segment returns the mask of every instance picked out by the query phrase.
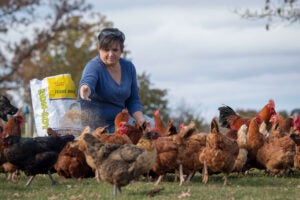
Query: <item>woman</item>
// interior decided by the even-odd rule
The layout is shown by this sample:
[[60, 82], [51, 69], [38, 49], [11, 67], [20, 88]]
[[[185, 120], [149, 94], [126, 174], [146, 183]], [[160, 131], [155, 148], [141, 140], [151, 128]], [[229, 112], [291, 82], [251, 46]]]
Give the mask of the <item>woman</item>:
[[137, 83], [137, 78], [135, 66], [131, 62], [120, 57], [123, 51], [125, 38], [124, 34], [119, 30], [115, 28], [107, 28], [102, 30], [98, 36], [98, 46], [99, 54], [88, 62], [84, 68], [79, 87], [79, 94], [82, 113], [82, 126], [89, 126], [93, 129], [102, 126], [108, 125], [108, 132], [114, 132], [114, 117], [125, 108], [128, 109], [129, 113], [136, 121], [141, 122], [145, 121], [142, 111], [142, 107], [139, 95], [139, 89]]

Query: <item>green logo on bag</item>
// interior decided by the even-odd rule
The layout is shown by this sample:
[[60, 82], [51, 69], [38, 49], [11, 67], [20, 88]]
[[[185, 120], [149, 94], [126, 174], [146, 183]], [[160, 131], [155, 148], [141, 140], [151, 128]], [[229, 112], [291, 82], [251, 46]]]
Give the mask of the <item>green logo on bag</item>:
[[43, 126], [42, 127], [43, 129], [47, 129], [49, 125], [49, 113], [47, 111], [47, 104], [45, 92], [45, 89], [42, 89], [38, 90], [39, 95], [39, 99], [40, 101], [42, 110], [43, 110], [41, 114], [42, 118], [42, 122]]

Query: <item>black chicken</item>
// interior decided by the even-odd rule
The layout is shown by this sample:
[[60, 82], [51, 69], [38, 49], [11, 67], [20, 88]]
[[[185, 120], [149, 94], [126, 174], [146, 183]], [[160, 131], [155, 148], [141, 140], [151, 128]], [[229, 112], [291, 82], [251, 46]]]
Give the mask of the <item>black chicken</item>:
[[9, 100], [6, 96], [0, 95], [0, 118], [4, 120], [5, 121], [7, 121], [8, 120], [7, 115], [13, 115], [17, 113], [18, 109], [19, 108], [17, 108], [11, 104]]
[[298, 133], [292, 133], [291, 135], [290, 133], [290, 137], [295, 143], [295, 144], [299, 146], [300, 144], [300, 134]]
[[74, 140], [74, 135], [66, 135], [58, 137], [56, 136], [41, 137], [31, 138], [23, 138], [16, 136], [11, 135], [4, 138], [3, 140], [4, 154], [9, 162], [18, 167], [18, 169], [22, 170], [27, 176], [31, 176], [27, 182], [25, 186], [29, 186], [36, 174], [48, 174], [53, 184], [55, 184], [55, 182], [50, 174], [55, 172], [54, 165], [58, 158], [59, 153], [68, 142]]

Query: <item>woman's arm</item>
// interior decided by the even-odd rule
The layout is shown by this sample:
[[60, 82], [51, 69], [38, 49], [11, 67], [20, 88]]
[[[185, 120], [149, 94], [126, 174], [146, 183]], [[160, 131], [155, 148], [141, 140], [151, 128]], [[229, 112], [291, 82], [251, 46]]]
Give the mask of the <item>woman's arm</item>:
[[90, 98], [95, 92], [95, 87], [98, 79], [99, 67], [97, 60], [98, 60], [98, 57], [95, 57], [95, 58], [89, 61], [86, 65], [83, 71], [79, 85], [79, 89], [80, 97], [85, 100], [90, 100]]

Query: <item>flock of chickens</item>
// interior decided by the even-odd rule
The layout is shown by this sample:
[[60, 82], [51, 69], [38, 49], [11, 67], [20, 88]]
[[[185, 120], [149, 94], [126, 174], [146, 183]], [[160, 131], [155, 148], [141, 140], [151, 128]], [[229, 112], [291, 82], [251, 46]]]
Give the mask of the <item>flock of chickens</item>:
[[[106, 127], [100, 127], [92, 132], [88, 126], [83, 130], [81, 135], [75, 140], [72, 135], [59, 135], [49, 127], [47, 131], [49, 136], [45, 137], [27, 138], [21, 138], [21, 127], [23, 123], [23, 118], [20, 114], [16, 114], [18, 109], [13, 106], [5, 96], [0, 96], [0, 116], [6, 123], [0, 125], [2, 136], [0, 142], [0, 171], [8, 174], [8, 179], [14, 180], [20, 170], [30, 177], [26, 185], [28, 186], [37, 174], [48, 174], [53, 184], [56, 183], [50, 174], [55, 173], [62, 177], [75, 179], [93, 177], [99, 182], [103, 180], [113, 185], [113, 194], [121, 193], [121, 187], [128, 185], [133, 180], [137, 180], [141, 176], [156, 179], [155, 185], [159, 184], [167, 173], [179, 174], [180, 184], [191, 181], [196, 172], [202, 173], [202, 183], [207, 183], [210, 175], [224, 173], [224, 185], [227, 185], [227, 178], [230, 173], [237, 173], [241, 175], [253, 168], [264, 170], [271, 175], [284, 176], [293, 170], [300, 170], [300, 118], [295, 119], [291, 118], [284, 119], [275, 110], [275, 103], [271, 99], [253, 118], [247, 119], [240, 116], [229, 106], [219, 107], [220, 114], [218, 119], [212, 119], [209, 133], [203, 133], [198, 131], [193, 121], [186, 125], [182, 124], [178, 130], [171, 119], [166, 123], [161, 120], [158, 110], [154, 114], [155, 128], [146, 122], [142, 124], [128, 124], [129, 114], [125, 109], [116, 116], [115, 121], [116, 132], [112, 134], [106, 133]], [[7, 114], [15, 115], [8, 120]], [[222, 133], [221, 130], [228, 130]]]

